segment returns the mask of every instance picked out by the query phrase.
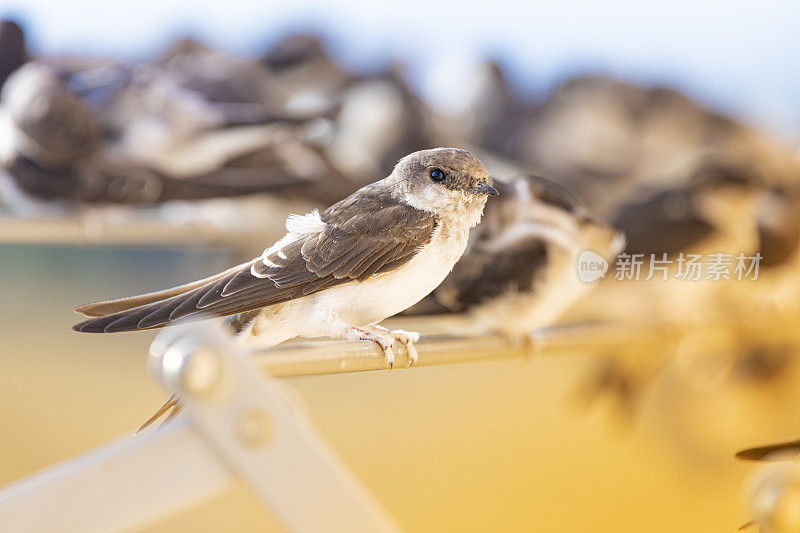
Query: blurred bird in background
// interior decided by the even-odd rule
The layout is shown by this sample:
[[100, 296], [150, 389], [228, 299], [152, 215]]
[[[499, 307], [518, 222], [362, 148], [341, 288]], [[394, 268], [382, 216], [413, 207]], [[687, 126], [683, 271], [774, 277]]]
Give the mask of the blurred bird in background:
[[534, 176], [521, 176], [508, 183], [496, 182], [500, 197], [487, 206], [483, 223], [473, 233], [465, 256], [426, 302], [421, 303], [418, 311], [467, 312], [470, 323], [464, 328], [474, 333], [497, 332], [514, 341], [531, 340], [537, 329], [550, 325], [594, 286], [579, 279], [577, 272], [578, 257], [581, 252], [589, 250], [610, 262], [624, 246], [624, 236], [611, 227], [592, 221], [574, 196], [563, 187], [549, 180]]
[[[226, 166], [228, 161], [280, 142], [281, 136], [291, 135], [294, 120], [266, 113], [259, 118], [266, 125], [254, 126], [243, 124], [240, 115], [249, 115], [236, 107], [203, 98], [194, 90], [186, 88], [171, 76], [151, 67], [131, 69], [115, 64], [93, 65], [83, 68], [70, 62], [34, 61], [18, 69], [5, 84], [1, 107], [4, 123], [3, 162], [7, 172], [22, 190], [36, 197], [85, 203], [156, 203], [174, 199], [199, 199], [218, 196], [232, 196], [272, 190], [319, 178], [313, 171], [303, 173], [302, 154], [294, 154], [292, 166], [278, 159], [274, 164], [253, 169]], [[289, 133], [275, 130], [289, 127]]]
[[360, 78], [335, 61], [328, 52], [325, 42], [320, 35], [296, 33], [286, 36], [273, 45], [260, 59], [260, 63], [265, 66], [278, 92], [279, 100], [286, 109], [297, 112], [323, 114], [334, 111], [339, 107], [341, 95]]
[[526, 125], [530, 124], [535, 110], [534, 102], [520, 94], [518, 89], [513, 86], [503, 65], [498, 60], [487, 60], [478, 64], [466, 78], [464, 94], [453, 112], [449, 113], [446, 123], [458, 125], [455, 129], [467, 144], [477, 147], [509, 160], [518, 160], [517, 141]]
[[710, 155], [725, 163], [764, 164], [782, 154], [783, 159], [792, 159], [791, 150], [775, 147], [773, 141], [732, 119], [706, 109], [681, 93], [668, 88], [639, 86], [603, 76], [577, 77], [557, 87], [538, 108], [517, 140], [516, 157], [537, 167], [544, 175], [555, 176], [571, 185], [588, 208], [599, 217], [608, 218], [643, 187], [676, 186], [688, 182], [697, 163]]

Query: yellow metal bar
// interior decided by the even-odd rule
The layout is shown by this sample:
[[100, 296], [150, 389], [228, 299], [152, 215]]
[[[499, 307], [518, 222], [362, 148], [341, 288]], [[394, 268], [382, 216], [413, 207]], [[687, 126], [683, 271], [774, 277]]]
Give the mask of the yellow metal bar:
[[[798, 341], [797, 317], [759, 317], [744, 324], [735, 322], [685, 326], [675, 323], [625, 324], [574, 324], [555, 327], [537, 333], [532, 343], [511, 343], [496, 335], [448, 335], [441, 332], [463, 329], [464, 318], [456, 315], [395, 319], [386, 326], [419, 331], [423, 334], [417, 346], [419, 358], [416, 367], [472, 362], [594, 353], [600, 350], [607, 353], [644, 346], [652, 350], [673, 346], [688, 334], [692, 335], [693, 342], [714, 342], [721, 335], [754, 335], [761, 339], [789, 336]], [[390, 369], [382, 353], [375, 343], [325, 340], [304, 340], [284, 344], [265, 351], [251, 354], [257, 367], [274, 376], [282, 377], [308, 375], [344, 373]], [[395, 356], [394, 369], [408, 368], [409, 360], [404, 346], [397, 342], [393, 349]]]

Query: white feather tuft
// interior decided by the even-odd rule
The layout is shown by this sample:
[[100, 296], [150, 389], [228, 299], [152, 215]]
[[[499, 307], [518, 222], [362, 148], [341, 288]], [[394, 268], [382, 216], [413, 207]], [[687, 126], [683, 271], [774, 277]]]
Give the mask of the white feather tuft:
[[300, 215], [292, 214], [287, 217], [286, 224], [286, 228], [288, 232], [304, 235], [325, 231], [326, 223], [322, 221], [319, 213], [317, 209], [305, 215]]

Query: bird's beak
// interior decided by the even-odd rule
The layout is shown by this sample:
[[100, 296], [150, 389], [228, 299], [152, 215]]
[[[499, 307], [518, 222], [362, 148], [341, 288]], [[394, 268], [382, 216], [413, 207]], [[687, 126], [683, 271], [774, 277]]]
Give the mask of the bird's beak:
[[495, 195], [499, 195], [499, 192], [493, 187], [487, 183], [482, 183], [478, 187], [467, 189], [470, 192], [476, 194]]

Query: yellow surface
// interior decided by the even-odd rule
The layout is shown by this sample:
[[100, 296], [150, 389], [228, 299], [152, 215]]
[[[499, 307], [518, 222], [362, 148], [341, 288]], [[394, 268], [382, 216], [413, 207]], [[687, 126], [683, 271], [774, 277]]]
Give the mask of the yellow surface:
[[[793, 394], [794, 361], [788, 376], [766, 387], [718, 392], [692, 388], [668, 373], [647, 395], [635, 423], [629, 426], [607, 400], [587, 407], [576, 401], [576, 388], [591, 366], [589, 353], [571, 357], [287, 379], [305, 400], [315, 425], [353, 470], [408, 531], [732, 531], [747, 519], [742, 487], [753, 466], [731, 459], [736, 448], [800, 435], [800, 419], [786, 400]], [[145, 370], [145, 354], [153, 334], [83, 335], [68, 330], [76, 318], [70, 307], [96, 298], [117, 296], [187, 280], [213, 271], [228, 261], [223, 254], [31, 248], [0, 246], [0, 280], [4, 294], [0, 310], [0, 390], [4, 391], [0, 409], [4, 437], [0, 443], [0, 483], [6, 483], [135, 429], [166, 397]], [[270, 531], [276, 524], [243, 488], [150, 528], [150, 532]]]

